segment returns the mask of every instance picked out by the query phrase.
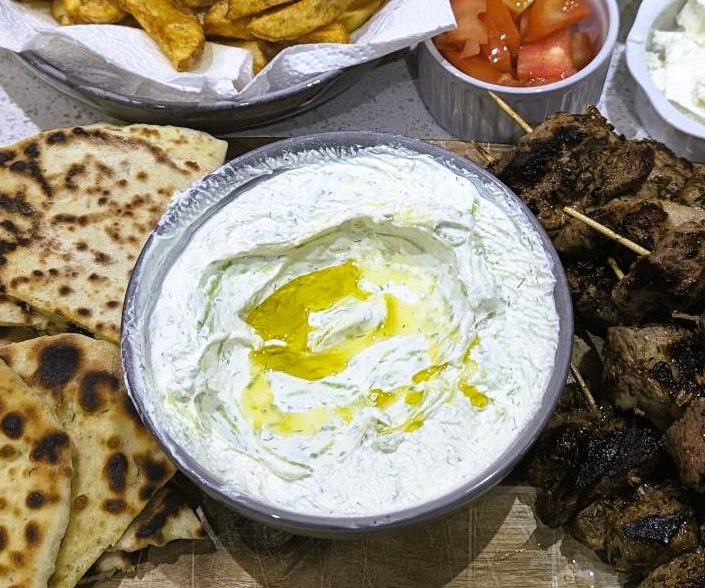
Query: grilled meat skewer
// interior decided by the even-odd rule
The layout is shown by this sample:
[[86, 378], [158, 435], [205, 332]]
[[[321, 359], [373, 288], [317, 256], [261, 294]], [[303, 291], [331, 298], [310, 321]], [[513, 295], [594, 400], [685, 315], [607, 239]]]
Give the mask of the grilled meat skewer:
[[702, 588], [705, 584], [705, 550], [701, 547], [693, 551], [682, 554], [670, 561], [661, 565], [651, 572], [638, 587], [641, 588]]
[[699, 492], [705, 492], [705, 398], [698, 398], [691, 403], [680, 418], [670, 426], [665, 435], [666, 445], [668, 450], [676, 465], [680, 479], [685, 488]]
[[700, 334], [687, 328], [667, 325], [654, 325], [642, 327], [616, 327], [609, 329], [604, 348], [604, 376], [608, 397], [618, 409], [627, 411], [638, 409], [647, 415], [660, 429], [665, 430], [672, 422], [681, 417], [686, 407], [696, 398], [705, 396], [705, 387], [702, 380], [705, 367], [705, 342]]
[[698, 545], [698, 528], [692, 510], [683, 492], [670, 482], [656, 487], [644, 487], [630, 497], [598, 500], [579, 512], [570, 524], [569, 529], [575, 538], [592, 549], [602, 553], [605, 559], [619, 570], [640, 575], [682, 553], [695, 549]]

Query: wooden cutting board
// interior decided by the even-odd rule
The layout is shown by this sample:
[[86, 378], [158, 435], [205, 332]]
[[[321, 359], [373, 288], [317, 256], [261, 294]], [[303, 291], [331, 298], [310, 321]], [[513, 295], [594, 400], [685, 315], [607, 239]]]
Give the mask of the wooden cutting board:
[[[211, 523], [211, 540], [177, 542], [162, 548], [145, 550], [134, 574], [93, 584], [97, 588], [440, 588], [540, 588], [613, 588], [621, 585], [617, 574], [598, 560], [595, 555], [559, 530], [550, 530], [537, 521], [533, 507], [537, 495], [533, 487], [504, 485], [495, 488], [473, 503], [445, 520], [391, 536], [356, 541], [331, 541], [281, 535], [265, 540], [258, 526], [211, 502], [205, 504]], [[484, 165], [486, 160], [474, 145], [458, 141], [429, 141]], [[274, 140], [273, 138], [231, 140], [229, 156], [234, 157]], [[491, 156], [496, 157], [509, 147], [485, 146]]]

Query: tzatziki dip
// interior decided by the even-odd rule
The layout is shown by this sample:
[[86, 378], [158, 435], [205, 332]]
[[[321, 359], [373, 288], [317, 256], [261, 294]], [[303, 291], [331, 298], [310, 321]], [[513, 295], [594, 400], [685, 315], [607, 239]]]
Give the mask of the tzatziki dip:
[[149, 318], [151, 367], [161, 426], [204, 467], [237, 492], [286, 511], [323, 516], [368, 516], [395, 512], [439, 498], [483, 474], [506, 452], [539, 408], [553, 370], [559, 334], [552, 261], [523, 210], [500, 193], [425, 155], [388, 146], [361, 149], [312, 151], [286, 155], [286, 164], [249, 185], [198, 227], [167, 272]]

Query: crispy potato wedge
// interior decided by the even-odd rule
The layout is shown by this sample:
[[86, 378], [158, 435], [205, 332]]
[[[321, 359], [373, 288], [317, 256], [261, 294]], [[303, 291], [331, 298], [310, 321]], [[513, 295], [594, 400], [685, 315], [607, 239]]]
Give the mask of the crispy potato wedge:
[[67, 25], [74, 24], [64, 5], [63, 0], [52, 0], [51, 7], [51, 14], [59, 24], [63, 25]]
[[267, 51], [265, 51], [265, 45], [271, 45], [264, 41], [223, 39], [213, 40], [215, 42], [248, 50], [253, 54], [253, 71], [255, 75], [258, 73], [269, 63], [270, 59], [267, 55]]
[[178, 3], [182, 6], [188, 8], [198, 9], [207, 8], [211, 7], [217, 0], [178, 0]]
[[229, 10], [228, 15], [233, 21], [244, 17], [253, 15], [278, 6], [292, 2], [293, 0], [229, 0]]
[[350, 36], [348, 32], [342, 24], [338, 22], [334, 22], [326, 25], [296, 39], [295, 44], [312, 43], [338, 43], [345, 44], [350, 43]]
[[341, 23], [347, 32], [352, 32], [356, 30], [364, 24], [377, 12], [384, 2], [384, 0], [365, 0], [363, 1], [357, 0], [335, 20], [336, 22]]
[[294, 40], [332, 22], [345, 10], [351, 5], [354, 0], [299, 0], [295, 2], [254, 17], [248, 28], [256, 37], [271, 41], [277, 41]]
[[197, 17], [189, 10], [176, 5], [169, 0], [120, 0], [121, 8], [133, 16], [147, 33], [160, 47], [178, 71], [183, 71], [189, 69], [201, 55], [205, 44], [205, 35], [202, 27]]
[[64, 0], [63, 4], [65, 11], [72, 23], [77, 23], [86, 24], [90, 23], [97, 24], [112, 24], [120, 22], [126, 17], [126, 13], [112, 0]]
[[231, 39], [250, 40], [256, 40], [256, 37], [249, 31], [248, 27], [251, 19], [247, 17], [237, 20], [231, 20], [228, 16], [228, 0], [219, 0], [206, 14], [204, 21], [204, 25], [205, 31], [208, 36], [217, 36]]

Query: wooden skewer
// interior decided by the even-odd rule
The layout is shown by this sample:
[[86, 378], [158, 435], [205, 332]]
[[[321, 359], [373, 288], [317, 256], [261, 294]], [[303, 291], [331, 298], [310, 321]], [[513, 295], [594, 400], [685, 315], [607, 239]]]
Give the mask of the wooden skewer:
[[502, 110], [509, 116], [527, 133], [531, 133], [533, 130], [532, 126], [527, 123], [515, 110], [494, 92], [488, 90], [488, 92], [491, 97], [499, 107]]
[[485, 161], [487, 165], [488, 165], [495, 161], [494, 157], [480, 144], [476, 141], [473, 140], [469, 143]]
[[618, 280], [622, 280], [625, 275], [614, 258], [610, 256], [607, 260], [608, 264], [615, 274]]
[[573, 362], [570, 362], [570, 371], [573, 377], [576, 381], [585, 401], [592, 412], [598, 412], [599, 409], [586, 382]]
[[677, 311], [672, 311], [672, 318], [680, 320], [688, 321], [697, 323], [700, 319], [700, 317], [693, 315], [688, 314]]
[[645, 256], [650, 254], [651, 252], [638, 244], [622, 236], [605, 226], [601, 224], [571, 207], [564, 207], [564, 212], [570, 216], [583, 222], [595, 230], [621, 244], [639, 255]]

